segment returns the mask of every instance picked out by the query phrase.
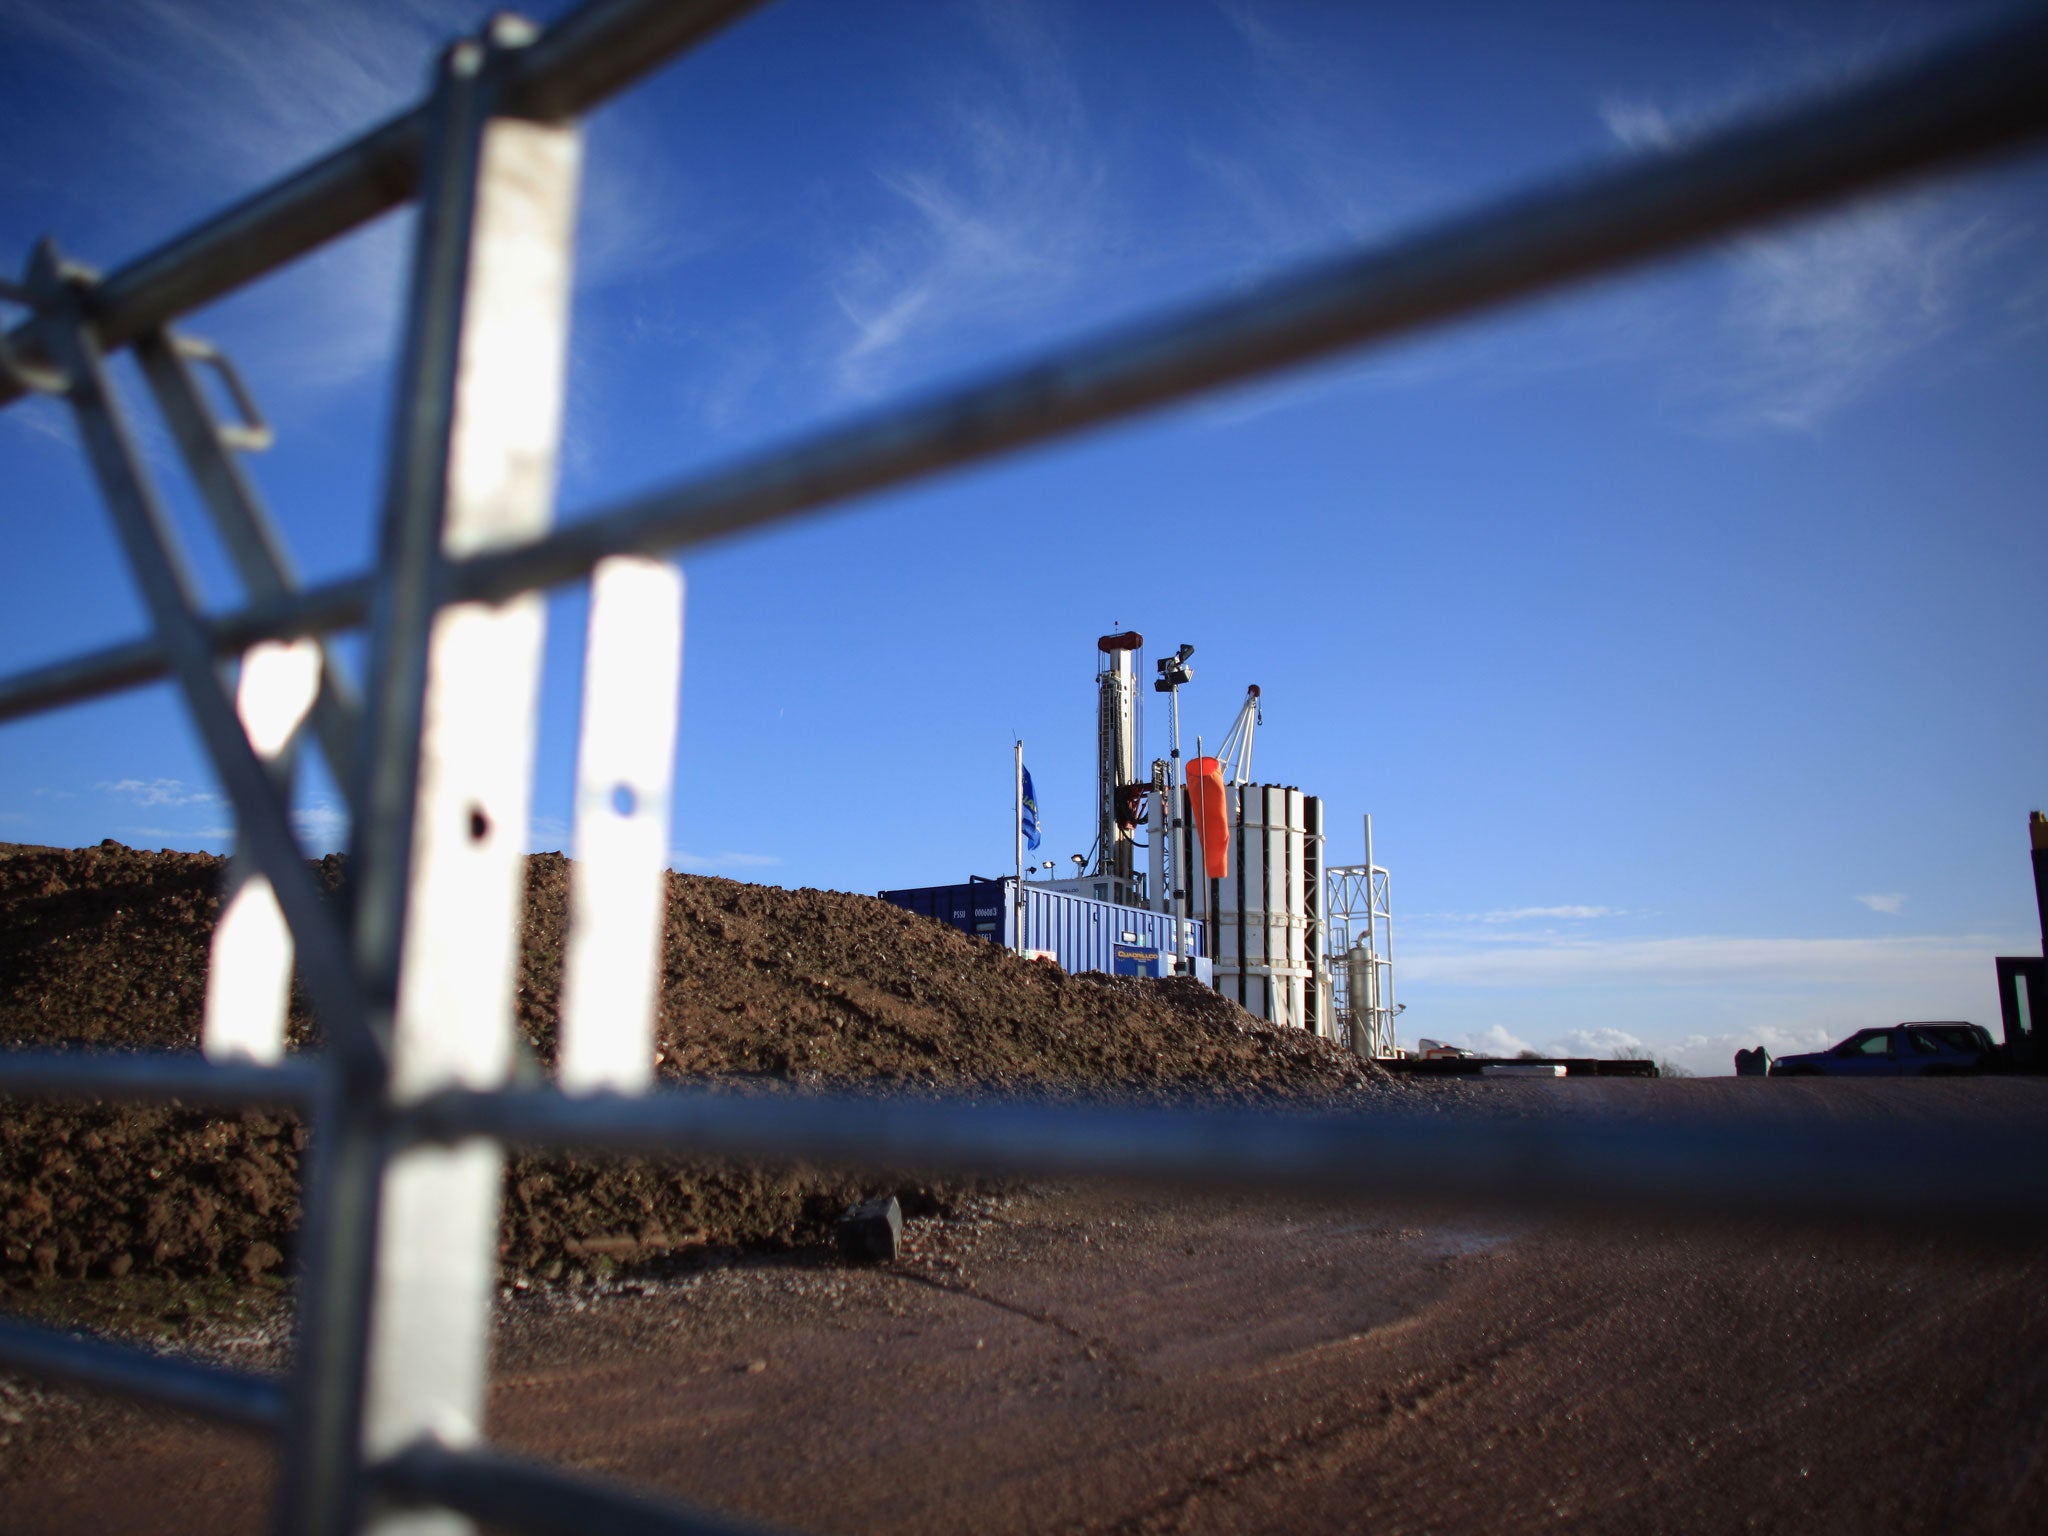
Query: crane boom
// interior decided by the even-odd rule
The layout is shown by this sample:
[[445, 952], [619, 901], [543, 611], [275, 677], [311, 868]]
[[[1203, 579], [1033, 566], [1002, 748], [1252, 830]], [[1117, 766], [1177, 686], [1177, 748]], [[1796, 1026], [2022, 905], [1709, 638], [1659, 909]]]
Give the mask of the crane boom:
[[1261, 690], [1257, 685], [1250, 685], [1241, 708], [1214, 755], [1226, 766], [1228, 783], [1235, 785], [1250, 782], [1255, 731], [1262, 718], [1260, 702]]

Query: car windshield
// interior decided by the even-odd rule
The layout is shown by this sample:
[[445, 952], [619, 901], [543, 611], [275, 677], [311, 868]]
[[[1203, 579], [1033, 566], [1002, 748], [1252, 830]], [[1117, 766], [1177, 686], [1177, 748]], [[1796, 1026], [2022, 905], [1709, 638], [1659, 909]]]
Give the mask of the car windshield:
[[1888, 1032], [1879, 1030], [1859, 1032], [1836, 1048], [1839, 1054], [1855, 1056], [1875, 1056], [1888, 1055], [1890, 1051], [1890, 1037]]

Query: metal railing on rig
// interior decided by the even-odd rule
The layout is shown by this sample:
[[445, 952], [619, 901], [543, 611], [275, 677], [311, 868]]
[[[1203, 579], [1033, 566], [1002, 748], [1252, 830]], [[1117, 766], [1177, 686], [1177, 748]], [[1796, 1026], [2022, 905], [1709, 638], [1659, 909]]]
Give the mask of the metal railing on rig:
[[[1755, 223], [2024, 145], [2048, 131], [2048, 14], [2034, 13], [1895, 73], [1578, 181], [1537, 191], [1050, 355], [972, 386], [880, 411], [551, 530], [581, 114], [751, 9], [753, 0], [599, 0], [542, 31], [509, 17], [448, 50], [423, 103], [117, 271], [95, 276], [46, 242], [0, 298], [29, 311], [0, 341], [0, 406], [36, 391], [68, 404], [154, 627], [149, 637], [0, 680], [0, 721], [172, 678], [236, 810], [238, 836], [209, 973], [203, 1056], [0, 1053], [0, 1095], [290, 1106], [311, 1122], [290, 1370], [273, 1380], [18, 1324], [0, 1325], [0, 1366], [126, 1393], [276, 1433], [281, 1466], [274, 1521], [286, 1532], [461, 1530], [477, 1517], [514, 1529], [703, 1532], [742, 1526], [491, 1451], [482, 1435], [503, 1147], [510, 1142], [1186, 1182], [1639, 1213], [1716, 1212], [2037, 1230], [2048, 1209], [2048, 1158], [2041, 1136], [1990, 1128], [1621, 1124], [1589, 1117], [1501, 1122], [984, 1104], [847, 1095], [737, 1100], [650, 1084], [655, 962], [674, 732], [675, 673], [605, 660], [678, 654], [682, 587], [666, 555], [945, 469], [1654, 258]], [[268, 436], [227, 360], [171, 323], [409, 199], [420, 205], [377, 568], [346, 581], [301, 587], [236, 456]], [[511, 994], [545, 587], [584, 579], [593, 588], [577, 787], [576, 865], [557, 1088], [514, 1090]], [[130, 347], [248, 594], [239, 610], [204, 613], [105, 359]], [[288, 821], [288, 752], [303, 734], [326, 755], [353, 815], [348, 910], [330, 910], [311, 878]], [[295, 966], [313, 997], [326, 1048], [287, 1059], [285, 993]], [[367, 673], [359, 693], [331, 662], [328, 635], [367, 625]], [[216, 369], [241, 421], [222, 421], [198, 371]]]

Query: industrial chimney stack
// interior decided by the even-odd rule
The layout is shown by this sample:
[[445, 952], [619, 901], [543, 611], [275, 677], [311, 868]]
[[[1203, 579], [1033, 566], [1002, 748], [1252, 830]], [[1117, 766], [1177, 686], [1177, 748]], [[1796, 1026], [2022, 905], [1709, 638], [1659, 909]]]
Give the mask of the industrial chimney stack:
[[2032, 864], [2038, 917], [2042, 935], [2044, 956], [2048, 956], [2048, 817], [2036, 809], [2030, 815], [2030, 831], [2032, 854]]
[[1140, 633], [1133, 631], [1101, 637], [1098, 641], [1098, 821], [1097, 860], [1093, 874], [1109, 883], [1108, 899], [1122, 904], [1134, 899], [1134, 851], [1129, 828], [1120, 814], [1120, 797], [1136, 778], [1136, 689], [1135, 658], [1144, 641]]

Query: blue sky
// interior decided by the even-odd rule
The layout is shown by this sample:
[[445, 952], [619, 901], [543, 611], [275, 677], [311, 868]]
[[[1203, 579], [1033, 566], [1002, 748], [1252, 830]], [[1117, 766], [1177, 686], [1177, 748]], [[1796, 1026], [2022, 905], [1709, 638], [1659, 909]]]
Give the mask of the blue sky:
[[[866, 892], [1007, 866], [1010, 741], [1025, 738], [1052, 857], [1090, 840], [1094, 637], [1118, 626], [1198, 648], [1186, 728], [1220, 737], [1250, 682], [1265, 690], [1257, 774], [1325, 797], [1334, 862], [1358, 860], [1362, 812], [1393, 875], [1403, 1034], [1601, 1052], [1631, 1041], [1720, 1072], [1738, 1044], [1790, 1049], [1895, 1017], [1997, 1018], [1990, 955], [2036, 948], [2023, 821], [2048, 795], [2038, 576], [2048, 558], [2048, 159], [2035, 156], [1719, 246], [1679, 262], [922, 485], [691, 557], [675, 830], [677, 868]], [[563, 470], [564, 517], [880, 403], [1550, 177], [1660, 149], [1735, 113], [1864, 72], [2001, 13], [1970, 4], [1433, 5], [1137, 3], [836, 4], [787, 0], [592, 117]], [[47, 230], [75, 257], [109, 267], [414, 99], [435, 41], [472, 28], [488, 7], [426, 0], [357, 6], [0, 2], [0, 247], [14, 263]], [[307, 576], [346, 574], [369, 556], [408, 221], [394, 216], [186, 322], [231, 349], [280, 431], [254, 470]], [[225, 849], [226, 814], [168, 688], [7, 726], [0, 754], [0, 838]], [[0, 662], [8, 671], [141, 632], [142, 617], [61, 412], [36, 401], [0, 413], [11, 553]], [[565, 845], [582, 610], [571, 595], [553, 603], [534, 847]], [[341, 843], [331, 786], [310, 772], [300, 798], [310, 851]], [[237, 596], [224, 562], [202, 545], [194, 560], [214, 602]]]

